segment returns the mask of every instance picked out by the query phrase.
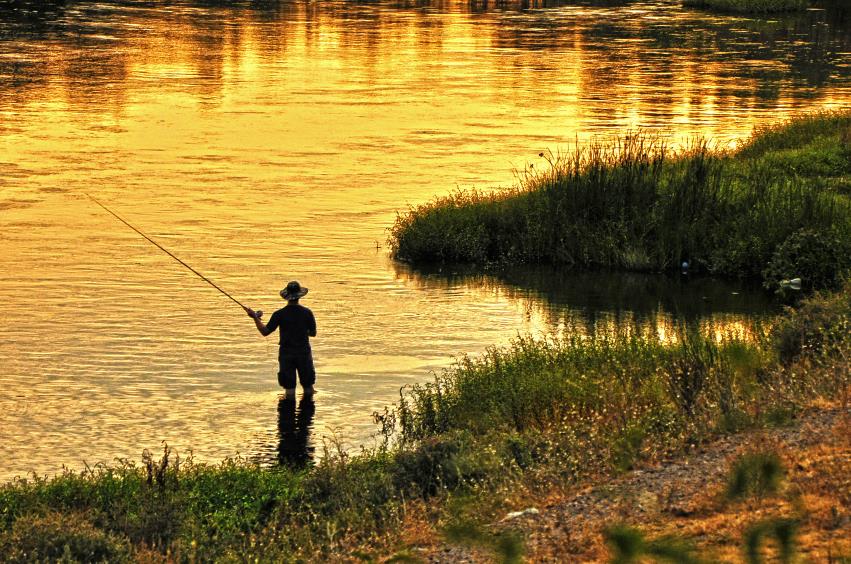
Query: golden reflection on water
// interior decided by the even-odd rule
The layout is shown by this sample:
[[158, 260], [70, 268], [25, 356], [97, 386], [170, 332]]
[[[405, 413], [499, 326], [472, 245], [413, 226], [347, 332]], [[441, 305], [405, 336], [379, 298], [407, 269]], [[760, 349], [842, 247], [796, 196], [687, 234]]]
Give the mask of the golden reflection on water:
[[434, 291], [449, 290], [460, 285], [475, 288], [495, 301], [513, 303], [524, 319], [530, 334], [541, 338], [549, 337], [590, 339], [614, 337], [633, 337], [654, 340], [667, 344], [678, 344], [684, 331], [694, 329], [720, 343], [736, 340], [757, 343], [771, 327], [772, 313], [779, 313], [779, 305], [756, 288], [748, 288], [718, 279], [632, 273], [598, 272], [573, 273], [547, 267], [528, 267], [491, 274], [472, 273], [468, 270], [418, 270], [397, 264], [397, 273], [417, 286]]
[[[241, 300], [270, 312], [279, 306], [277, 290], [293, 277], [312, 289], [306, 302], [320, 321], [315, 347], [320, 391], [312, 420], [314, 439], [335, 430], [354, 445], [370, 440], [371, 414], [396, 398], [400, 385], [424, 379], [459, 354], [475, 354], [520, 334], [578, 330], [590, 334], [632, 325], [668, 339], [683, 316], [718, 334], [743, 334], [772, 307], [757, 293], [735, 298], [724, 284], [688, 291], [643, 280], [620, 283], [550, 274], [508, 274], [490, 281], [412, 273], [388, 260], [382, 244], [396, 211], [459, 187], [509, 185], [524, 164], [546, 165], [536, 154], [580, 140], [642, 126], [663, 129], [675, 142], [703, 132], [728, 143], [761, 124], [801, 110], [847, 105], [851, 88], [849, 21], [821, 11], [766, 21], [710, 15], [663, 1], [601, 6], [545, 2], [530, 10], [519, 4], [417, 3], [285, 2], [251, 7], [184, 1], [165, 6], [120, 2], [48, 6], [31, 14], [8, 13], [0, 24], [0, 387], [0, 478], [138, 455], [164, 440], [204, 461], [239, 453], [264, 457], [279, 444], [275, 341], [260, 339], [240, 310], [94, 206], [82, 194], [91, 192]], [[574, 286], [600, 289], [597, 293], [570, 293]]]

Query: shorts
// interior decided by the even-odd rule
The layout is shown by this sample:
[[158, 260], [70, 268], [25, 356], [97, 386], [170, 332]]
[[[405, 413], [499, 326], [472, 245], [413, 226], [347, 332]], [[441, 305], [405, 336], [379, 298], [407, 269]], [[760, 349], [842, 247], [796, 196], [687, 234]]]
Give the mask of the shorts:
[[286, 389], [292, 389], [296, 387], [296, 373], [303, 388], [313, 387], [316, 377], [311, 351], [304, 353], [279, 353], [279, 364], [278, 381], [281, 386]]

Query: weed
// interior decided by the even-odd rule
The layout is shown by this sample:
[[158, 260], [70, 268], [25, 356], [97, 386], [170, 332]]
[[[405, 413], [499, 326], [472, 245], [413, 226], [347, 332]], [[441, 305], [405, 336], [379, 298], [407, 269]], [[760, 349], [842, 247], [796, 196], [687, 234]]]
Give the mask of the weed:
[[452, 543], [483, 548], [493, 553], [497, 561], [506, 564], [519, 564], [522, 560], [524, 549], [523, 539], [517, 532], [509, 531], [496, 534], [488, 532], [471, 522], [458, 522], [447, 526], [444, 532], [447, 540]]
[[745, 533], [745, 556], [748, 564], [759, 564], [764, 561], [762, 550], [763, 541], [768, 538], [775, 540], [777, 544], [779, 561], [785, 564], [791, 562], [795, 553], [795, 538], [799, 522], [793, 519], [780, 518], [763, 521], [751, 526]]
[[696, 405], [709, 381], [710, 371], [718, 361], [718, 350], [714, 343], [704, 338], [693, 328], [689, 328], [682, 333], [684, 338], [680, 342], [678, 353], [671, 358], [668, 370], [668, 383], [672, 396], [680, 409], [686, 416], [690, 417], [694, 416]]
[[130, 542], [95, 527], [84, 514], [70, 513], [62, 514], [50, 512], [43, 516], [33, 515], [17, 519], [12, 529], [8, 532], [0, 535], [0, 557], [5, 562], [16, 563], [48, 561], [114, 562], [129, 561], [130, 553]]
[[725, 494], [729, 500], [738, 500], [750, 495], [761, 496], [776, 493], [783, 478], [784, 472], [782, 463], [777, 453], [770, 451], [757, 451], [742, 455], [734, 462], [729, 474]]
[[775, 281], [783, 279], [801, 278], [802, 289], [811, 291], [817, 288], [826, 289], [835, 289], [842, 281], [844, 275], [851, 265], [851, 246], [841, 238], [828, 232], [815, 232], [809, 229], [802, 229], [792, 234], [776, 248], [770, 261], [763, 273], [763, 279], [767, 288], [781, 290]]
[[692, 546], [683, 540], [675, 537], [664, 537], [652, 540], [647, 540], [641, 531], [635, 528], [624, 525], [617, 525], [605, 530], [604, 535], [612, 553], [611, 564], [629, 564], [641, 562], [647, 557], [657, 560], [686, 564], [698, 562]]
[[843, 344], [851, 330], [851, 278], [844, 283], [840, 291], [830, 294], [821, 294], [804, 301], [797, 310], [791, 311], [776, 323], [773, 332], [773, 340], [775, 348], [782, 362], [787, 365], [803, 357], [811, 358], [825, 356], [830, 357], [842, 354]]

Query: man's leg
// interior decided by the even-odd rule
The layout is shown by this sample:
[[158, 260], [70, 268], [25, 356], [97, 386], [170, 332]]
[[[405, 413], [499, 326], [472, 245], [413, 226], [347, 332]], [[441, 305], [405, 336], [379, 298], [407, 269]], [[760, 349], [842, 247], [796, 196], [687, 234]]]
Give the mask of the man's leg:
[[315, 370], [311, 353], [309, 351], [307, 354], [299, 355], [298, 370], [298, 378], [304, 390], [304, 395], [311, 395], [316, 392], [314, 386], [316, 377]]
[[295, 358], [282, 355], [279, 355], [279, 364], [278, 383], [285, 389], [285, 398], [291, 398], [295, 396], [296, 378], [296, 372], [298, 364]]

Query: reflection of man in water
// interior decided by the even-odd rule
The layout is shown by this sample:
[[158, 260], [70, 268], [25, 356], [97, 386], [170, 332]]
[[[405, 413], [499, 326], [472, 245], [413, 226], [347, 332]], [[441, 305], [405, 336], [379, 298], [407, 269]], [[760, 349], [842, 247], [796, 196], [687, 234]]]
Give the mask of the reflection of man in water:
[[278, 460], [280, 464], [300, 468], [306, 466], [312, 461], [315, 449], [310, 443], [310, 434], [315, 408], [314, 400], [310, 395], [306, 395], [299, 401], [297, 410], [295, 398], [286, 396], [280, 399], [278, 406], [278, 429], [279, 433]]
[[267, 336], [280, 328], [279, 368], [278, 379], [280, 385], [285, 389], [287, 397], [294, 396], [296, 385], [296, 373], [306, 395], [314, 394], [315, 372], [309, 338], [316, 335], [316, 322], [311, 310], [299, 304], [299, 299], [308, 293], [308, 289], [302, 286], [296, 281], [291, 281], [279, 295], [288, 302], [286, 306], [272, 314], [267, 325], [260, 320], [261, 313], [245, 307], [246, 314], [253, 318], [258, 330], [263, 336]]

